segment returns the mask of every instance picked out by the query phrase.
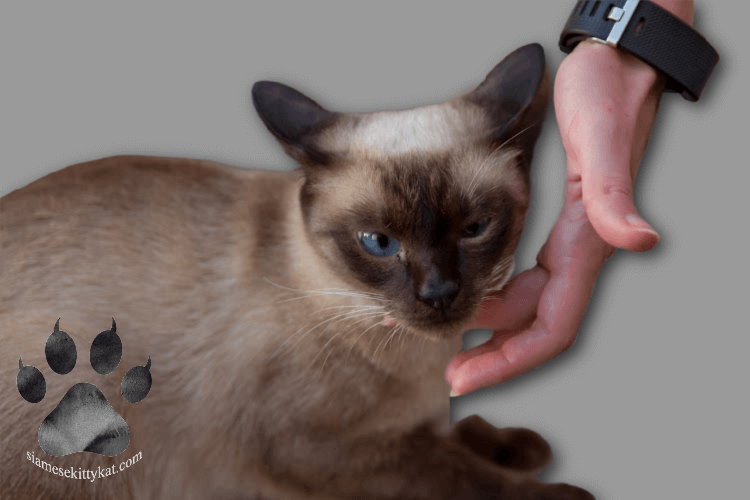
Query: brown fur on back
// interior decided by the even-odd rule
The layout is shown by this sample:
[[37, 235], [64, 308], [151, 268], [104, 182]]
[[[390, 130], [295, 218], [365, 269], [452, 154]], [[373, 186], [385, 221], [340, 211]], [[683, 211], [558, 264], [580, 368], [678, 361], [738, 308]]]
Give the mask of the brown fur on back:
[[[417, 373], [404, 369], [416, 360], [389, 360], [390, 345], [383, 346], [379, 369], [352, 361], [359, 352], [332, 352], [321, 374], [322, 357], [307, 371], [303, 371], [325, 342], [300, 343], [277, 357], [268, 358], [290, 334], [309, 323], [331, 299], [287, 301], [291, 293], [270, 283], [294, 289], [335, 288], [336, 276], [322, 276], [315, 255], [300, 255], [294, 274], [284, 265], [297, 239], [292, 212], [283, 207], [294, 204], [300, 173], [248, 171], [201, 161], [138, 157], [116, 157], [69, 167], [2, 199], [2, 367], [17, 367], [17, 356], [41, 371], [48, 382], [47, 397], [35, 406], [13, 396], [14, 372], [3, 372], [3, 416], [14, 420], [13, 439], [3, 438], [3, 470], [13, 470], [28, 450], [45, 457], [36, 440], [38, 425], [74, 382], [93, 382], [133, 428], [128, 451], [144, 453], [141, 467], [93, 483], [96, 498], [111, 490], [119, 498], [138, 484], [159, 484], [164, 476], [175, 479], [162, 484], [172, 496], [197, 473], [207, 492], [222, 483], [220, 472], [240, 468], [249, 484], [257, 482], [245, 465], [257, 461], [278, 474], [273, 460], [287, 461], [298, 454], [303, 468], [314, 455], [316, 464], [337, 453], [334, 437], [342, 429], [368, 431], [409, 425], [408, 416], [423, 413], [427, 398], [410, 386], [432, 369], [431, 379], [440, 381], [429, 392], [443, 396], [434, 416], [446, 417], [448, 388], [441, 373], [452, 352], [460, 348], [460, 338], [439, 350], [434, 363]], [[111, 375], [99, 375], [86, 365], [88, 346], [114, 315], [124, 346], [123, 360]], [[56, 317], [75, 340], [80, 354], [77, 368], [65, 378], [47, 368], [42, 349]], [[135, 406], [120, 397], [118, 385], [129, 368], [143, 364], [151, 355], [154, 386], [149, 396]], [[119, 456], [111, 459], [81, 453], [47, 460], [58, 466], [75, 468], [120, 463]], [[31, 473], [3, 478], [29, 492], [47, 490], [36, 469]], [[316, 374], [339, 386], [348, 399], [320, 401], [329, 395], [308, 382]], [[391, 422], [377, 417], [388, 399], [397, 409]], [[415, 357], [429, 356], [432, 352], [406, 336], [399, 341], [414, 344]], [[70, 480], [53, 477], [53, 489], [81, 486]], [[185, 495], [203, 498], [192, 484]], [[252, 307], [259, 302], [275, 304], [273, 308]], [[300, 278], [312, 267], [316, 276]], [[252, 211], [263, 215], [255, 219], [245, 216]], [[206, 462], [212, 464], [212, 472], [203, 470]], [[258, 258], [265, 266], [252, 266]]]

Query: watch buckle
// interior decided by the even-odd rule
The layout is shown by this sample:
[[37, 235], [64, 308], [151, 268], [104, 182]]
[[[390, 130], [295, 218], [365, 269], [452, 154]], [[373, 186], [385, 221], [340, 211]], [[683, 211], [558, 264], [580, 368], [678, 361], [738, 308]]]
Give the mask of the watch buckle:
[[640, 0], [626, 0], [626, 1], [622, 8], [612, 6], [609, 13], [607, 15], [607, 19], [615, 21], [615, 22], [606, 40], [594, 37], [592, 39], [599, 42], [616, 48], [620, 39], [632, 17]]

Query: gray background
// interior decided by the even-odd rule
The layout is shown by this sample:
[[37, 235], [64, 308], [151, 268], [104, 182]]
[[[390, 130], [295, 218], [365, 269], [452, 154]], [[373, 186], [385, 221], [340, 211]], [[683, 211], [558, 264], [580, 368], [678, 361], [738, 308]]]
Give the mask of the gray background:
[[[298, 88], [329, 108], [345, 112], [410, 107], [446, 100], [474, 87], [498, 61], [518, 46], [535, 41], [543, 44], [553, 75], [563, 58], [555, 43], [573, 2], [379, 2], [279, 2], [261, 7], [237, 3], [212, 2], [201, 5], [124, 2], [108, 6], [70, 1], [41, 6], [34, 2], [2, 7], [0, 14], [0, 144], [1, 195], [68, 164], [120, 153], [130, 153], [207, 158], [235, 165], [287, 169], [294, 167], [255, 115], [249, 98], [252, 82], [263, 79], [279, 80]], [[747, 30], [727, 2], [698, 4], [695, 25], [713, 43], [723, 57], [700, 103], [691, 104], [675, 95], [666, 95], [636, 187], [637, 206], [663, 237], [657, 248], [646, 254], [619, 252], [605, 265], [575, 347], [556, 360], [509, 383], [452, 400], [454, 420], [477, 412], [496, 425], [529, 426], [551, 441], [557, 457], [544, 480], [570, 482], [588, 488], [601, 499], [658, 498], [738, 498], [748, 467], [747, 353], [750, 346], [746, 316], [747, 169], [746, 134], [747, 98], [739, 86], [747, 87], [746, 46], [729, 44]], [[565, 158], [552, 112], [537, 148], [533, 177], [533, 205], [518, 257], [518, 270], [531, 266], [561, 207]], [[475, 345], [483, 336], [473, 334], [469, 339]]]

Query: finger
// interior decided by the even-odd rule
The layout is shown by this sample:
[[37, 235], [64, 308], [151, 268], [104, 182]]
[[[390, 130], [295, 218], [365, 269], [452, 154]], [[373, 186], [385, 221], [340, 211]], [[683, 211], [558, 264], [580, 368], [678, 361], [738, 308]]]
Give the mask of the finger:
[[494, 295], [487, 298], [482, 302], [480, 310], [466, 327], [466, 330], [487, 328], [495, 330], [501, 328], [508, 330], [513, 330], [528, 322], [536, 312], [538, 301], [549, 278], [549, 273], [540, 266], [536, 266], [519, 274], [510, 281], [499, 295]]
[[506, 381], [513, 376], [506, 377], [502, 376], [509, 370], [509, 365], [505, 359], [502, 350], [502, 344], [520, 331], [505, 331], [494, 331], [492, 338], [488, 341], [478, 346], [459, 353], [452, 358], [447, 367], [445, 373], [446, 380], [452, 388], [451, 395], [456, 396]]
[[454, 396], [501, 383], [534, 368], [551, 359], [570, 347], [576, 339], [577, 331], [593, 291], [596, 277], [603, 261], [592, 258], [566, 259], [566, 266], [551, 276], [540, 300], [536, 319], [528, 328], [513, 332], [498, 332], [485, 344], [458, 354], [451, 362], [446, 372], [446, 378], [452, 387]]
[[493, 342], [489, 342], [472, 349], [459, 353], [452, 358], [446, 370], [446, 378], [450, 384], [453, 369], [461, 365], [468, 359], [484, 352], [493, 350], [500, 339], [509, 337], [513, 331], [529, 325], [535, 317], [539, 299], [549, 278], [549, 274], [541, 265], [534, 268], [524, 271], [508, 283], [507, 288], [503, 290], [502, 294], [485, 299], [479, 312], [465, 328], [466, 330], [487, 328], [493, 330]]
[[460, 395], [507, 381], [548, 361], [573, 345], [580, 322], [591, 294], [588, 287], [579, 286], [562, 276], [550, 279], [549, 290], [545, 290], [540, 307], [541, 312], [530, 328], [514, 334], [507, 333], [495, 336], [484, 344], [459, 354], [449, 367], [446, 376], [455, 394]]
[[568, 169], [581, 172], [583, 202], [587, 212], [589, 220], [600, 237], [612, 245], [634, 251], [645, 251], [651, 249], [659, 241], [659, 235], [646, 221], [641, 218], [634, 204], [632, 191], [634, 171], [631, 164], [632, 156], [631, 139], [614, 125], [603, 123], [591, 130], [588, 140], [575, 161], [580, 161], [580, 164]]

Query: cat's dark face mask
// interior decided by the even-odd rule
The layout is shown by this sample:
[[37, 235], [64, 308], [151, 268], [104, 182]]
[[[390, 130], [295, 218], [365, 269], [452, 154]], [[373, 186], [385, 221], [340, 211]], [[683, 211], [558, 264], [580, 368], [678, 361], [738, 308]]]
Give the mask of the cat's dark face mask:
[[[518, 240], [526, 211], [526, 197], [501, 184], [511, 179], [521, 186], [523, 176], [517, 164], [517, 153], [508, 152], [485, 159], [499, 175], [486, 175], [492, 182], [479, 181], [473, 190], [458, 174], [483, 147], [475, 145], [471, 154], [463, 155], [456, 152], [426, 155], [408, 154], [393, 158], [364, 161], [348, 167], [352, 172], [311, 183], [306, 190], [307, 225], [327, 261], [341, 271], [345, 268], [349, 277], [374, 298], [387, 304], [388, 319], [427, 332], [443, 334], [454, 331], [467, 321], [483, 298], [506, 281], [512, 271], [513, 251]], [[471, 165], [476, 172], [480, 165]]]
[[359, 114], [331, 113], [295, 90], [277, 83], [259, 82], [253, 88], [253, 101], [262, 119], [290, 155], [302, 164], [306, 180], [299, 199], [308, 233], [321, 257], [357, 291], [386, 306], [385, 323], [399, 324], [435, 337], [461, 333], [461, 326], [469, 320], [488, 293], [501, 287], [512, 273], [514, 251], [522, 230], [528, 203], [528, 169], [548, 104], [548, 80], [542, 48], [531, 44], [516, 51], [496, 66], [481, 85], [466, 96], [441, 104], [406, 111]]

